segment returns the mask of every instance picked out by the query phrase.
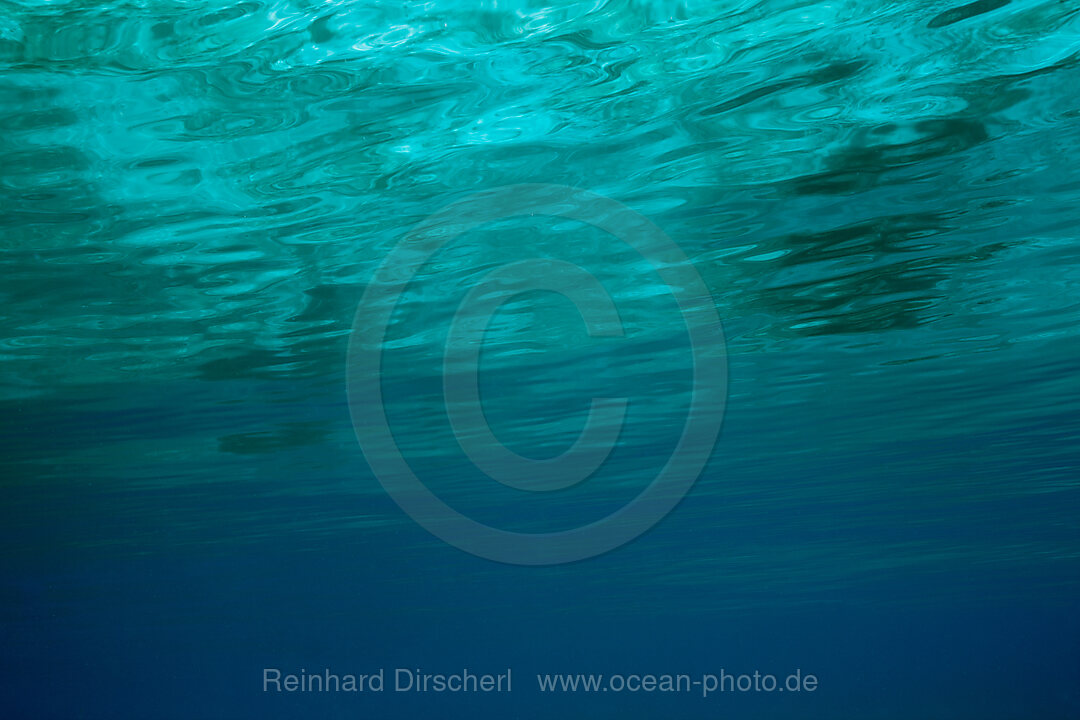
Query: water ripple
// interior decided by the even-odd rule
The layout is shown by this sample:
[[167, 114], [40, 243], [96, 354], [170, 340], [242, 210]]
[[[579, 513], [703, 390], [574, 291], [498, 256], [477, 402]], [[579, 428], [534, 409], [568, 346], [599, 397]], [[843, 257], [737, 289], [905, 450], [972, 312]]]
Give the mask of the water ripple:
[[[260, 394], [280, 383], [301, 398], [307, 383], [340, 389], [351, 316], [377, 265], [415, 223], [463, 195], [517, 182], [563, 183], [615, 197], [651, 218], [678, 242], [705, 278], [727, 327], [734, 368], [732, 402], [751, 422], [778, 423], [777, 443], [802, 454], [801, 430], [774, 419], [802, 407], [822, 434], [878, 407], [894, 413], [896, 430], [940, 442], [977, 431], [995, 443], [970, 474], [991, 475], [991, 465], [1023, 454], [1054, 460], [1038, 488], [1065, 493], [1071, 460], [1060, 439], [1075, 436], [1075, 382], [1045, 357], [1076, 357], [1080, 258], [1075, 249], [1080, 62], [1080, 10], [1066, 2], [984, 0], [949, 6], [927, 0], [832, 3], [792, 0], [731, 2], [596, 0], [559, 5], [433, 2], [405, 5], [287, 0], [98, 3], [2, 1], [0, 5], [0, 400], [11, 403], [128, 388], [252, 383]], [[478, 232], [438, 257], [401, 311], [388, 346], [412, 374], [401, 379], [403, 416], [421, 416], [433, 397], [443, 325], [455, 301], [488, 270], [532, 253], [569, 257], [597, 274], [624, 301], [635, 336], [618, 362], [626, 382], [603, 388], [619, 395], [650, 387], [666, 400], [641, 412], [655, 418], [685, 399], [676, 389], [677, 359], [663, 349], [681, 338], [646, 309], [660, 295], [636, 259], [578, 227], [558, 243], [528, 223]], [[520, 339], [532, 325], [512, 312], [491, 347], [491, 375], [513, 385], [516, 371], [545, 380], [550, 399], [570, 401], [581, 393], [561, 375], [604, 376], [570, 329], [540, 344]], [[341, 441], [322, 416], [266, 422], [247, 415], [203, 438], [193, 422], [175, 429], [210, 457], [288, 454]], [[884, 425], [829, 436], [841, 452], [885, 452], [890, 433]], [[748, 462], [769, 462], [774, 450], [747, 441]], [[537, 447], [557, 450], [567, 430], [558, 423]], [[1055, 446], [1040, 428], [1051, 421], [1064, 424]], [[859, 405], [827, 399], [862, 392]], [[909, 462], [936, 477], [934, 460]], [[1008, 496], [1025, 488], [987, 484]], [[508, 419], [511, 436], [528, 418]]]

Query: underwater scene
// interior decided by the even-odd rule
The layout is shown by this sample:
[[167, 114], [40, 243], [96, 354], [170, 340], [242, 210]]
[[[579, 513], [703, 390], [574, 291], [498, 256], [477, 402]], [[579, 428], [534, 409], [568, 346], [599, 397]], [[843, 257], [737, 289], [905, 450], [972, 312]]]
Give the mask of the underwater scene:
[[1076, 0], [586, 0], [546, 4], [497, 0], [0, 0], [0, 717], [17, 719], [128, 718], [694, 718], [844, 720], [1074, 720], [1080, 717], [1080, 8]]

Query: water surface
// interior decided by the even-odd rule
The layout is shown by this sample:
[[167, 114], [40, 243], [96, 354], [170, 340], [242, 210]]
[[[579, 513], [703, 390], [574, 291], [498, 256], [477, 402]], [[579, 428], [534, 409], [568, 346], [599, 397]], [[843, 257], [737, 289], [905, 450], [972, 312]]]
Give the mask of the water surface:
[[[1080, 190], [1080, 7], [1066, 1], [676, 2], [431, 2], [405, 6], [342, 1], [0, 2], [0, 429], [4, 702], [20, 717], [190, 717], [621, 716], [1067, 718], [1080, 714], [1077, 594], [1080, 575], [1080, 248], [1076, 236]], [[495, 565], [440, 543], [399, 510], [374, 476], [355, 438], [346, 395], [346, 353], [356, 308], [381, 262], [418, 221], [471, 194], [518, 183], [558, 183], [602, 194], [649, 218], [682, 248], [707, 285], [724, 326], [729, 382], [723, 432], [699, 483], [668, 518], [632, 544], [591, 561], [542, 569]], [[385, 409], [403, 453], [423, 480], [463, 513], [517, 531], [556, 530], [600, 518], [637, 494], [673, 452], [691, 389], [686, 332], [656, 270], [613, 237], [584, 225], [526, 216], [478, 228], [448, 243], [420, 273], [395, 313], [384, 360]], [[457, 303], [493, 269], [531, 256], [565, 259], [593, 273], [620, 307], [624, 338], [589, 338], [571, 304], [546, 294], [504, 305], [484, 339], [480, 386], [495, 435], [522, 455], [552, 457], [572, 444], [592, 396], [629, 397], [626, 431], [598, 477], [560, 494], [526, 497], [485, 478], [460, 451], [443, 408], [443, 348]], [[395, 666], [514, 666], [522, 691], [498, 699], [274, 697], [259, 692], [262, 667]], [[532, 672], [706, 671], [721, 667], [779, 672], [812, 667], [822, 681], [815, 698], [542, 697], [524, 684]]]

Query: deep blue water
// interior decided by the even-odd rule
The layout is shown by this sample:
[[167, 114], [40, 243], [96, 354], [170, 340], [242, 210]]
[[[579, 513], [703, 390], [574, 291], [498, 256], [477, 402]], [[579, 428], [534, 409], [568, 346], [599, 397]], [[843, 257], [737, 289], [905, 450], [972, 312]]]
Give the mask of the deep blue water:
[[[343, 0], [50, 2], [0, 0], [0, 716], [14, 718], [835, 718], [1078, 719], [1080, 714], [1080, 6], [1071, 0], [618, 2], [530, 4], [495, 2], [362, 3]], [[344, 674], [419, 667], [430, 673], [513, 671], [511, 693], [264, 692], [264, 669]], [[813, 673], [813, 692], [539, 692], [537, 673], [720, 675]], [[591, 398], [626, 399], [620, 414], [589, 416]], [[675, 457], [688, 459], [672, 485], [653, 482]], [[467, 417], [473, 381], [484, 413]], [[599, 535], [572, 533], [607, 518]]]

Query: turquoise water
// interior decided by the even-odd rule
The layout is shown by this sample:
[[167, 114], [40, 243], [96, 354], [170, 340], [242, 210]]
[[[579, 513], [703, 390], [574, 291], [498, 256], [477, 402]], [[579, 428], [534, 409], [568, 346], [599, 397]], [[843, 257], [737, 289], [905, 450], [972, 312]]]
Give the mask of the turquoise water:
[[[0, 440], [4, 704], [18, 717], [526, 717], [1073, 718], [1080, 715], [1080, 531], [1080, 210], [1080, 5], [1070, 1], [666, 2], [372, 4], [340, 1], [0, 2]], [[628, 544], [576, 563], [531, 568], [485, 560], [440, 541], [394, 503], [386, 443], [360, 447], [376, 416], [349, 391], [350, 345], [380, 350], [377, 383], [394, 446], [423, 484], [459, 513], [513, 533], [559, 532], [596, 521], [634, 500], [677, 450], [706, 367], [727, 383], [701, 410], [723, 424], [698, 480], [670, 514]], [[478, 389], [494, 439], [528, 459], [557, 458], [583, 433], [591, 397], [628, 399], [616, 441], [592, 477], [564, 490], [532, 493], [491, 481], [466, 454], [447, 399], [468, 374], [444, 358], [457, 326], [478, 354]], [[261, 692], [262, 668], [389, 667], [514, 667], [515, 693], [497, 697], [289, 695]], [[716, 672], [817, 672], [822, 687], [810, 697], [540, 694], [528, 679], [539, 672]], [[536, 258], [571, 263], [595, 278], [618, 311], [619, 333], [591, 335], [583, 321], [604, 304], [536, 290], [507, 299], [487, 321], [460, 308], [499, 269]], [[447, 207], [507, 188], [489, 222], [470, 229], [434, 227], [442, 246], [422, 263], [414, 230]], [[608, 218], [628, 232], [644, 217], [686, 256], [666, 263], [593, 225]], [[555, 208], [587, 220], [529, 211], [526, 183], [577, 188]], [[411, 263], [419, 263], [398, 303], [378, 291]], [[605, 215], [584, 198], [611, 198], [633, 215]], [[562, 277], [552, 264], [524, 267], [524, 280]], [[681, 291], [699, 306], [685, 321], [675, 298]], [[690, 351], [694, 326], [707, 333], [696, 364]], [[670, 281], [692, 268], [702, 287]], [[589, 286], [574, 274], [567, 292]]]

